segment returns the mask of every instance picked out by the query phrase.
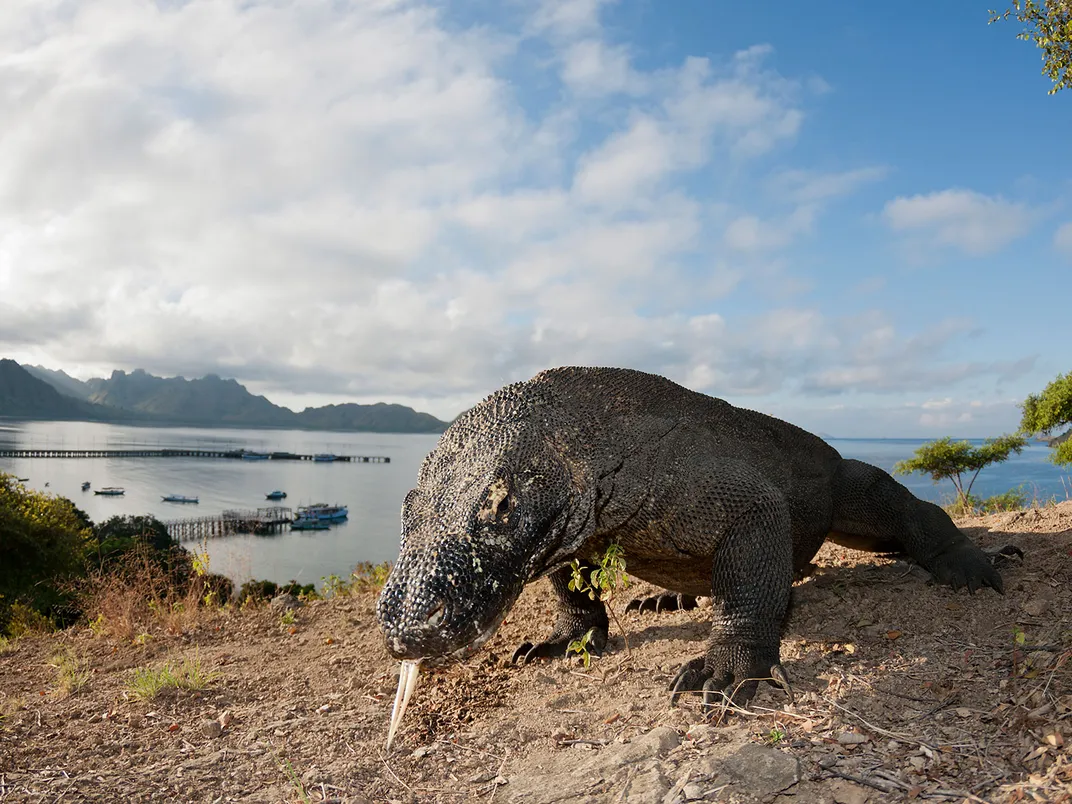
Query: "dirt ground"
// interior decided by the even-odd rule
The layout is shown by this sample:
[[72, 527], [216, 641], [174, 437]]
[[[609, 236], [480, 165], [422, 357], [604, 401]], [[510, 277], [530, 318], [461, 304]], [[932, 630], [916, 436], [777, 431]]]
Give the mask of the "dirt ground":
[[[267, 606], [208, 615], [186, 634], [158, 634], [138, 644], [96, 636], [87, 628], [20, 640], [0, 657], [0, 801], [117, 801], [580, 802], [774, 801], [852, 804], [919, 799], [955, 801], [1072, 801], [1072, 501], [1057, 506], [961, 521], [969, 535], [983, 545], [1017, 544], [1025, 561], [1003, 569], [1007, 594], [957, 592], [934, 585], [919, 567], [827, 545], [815, 574], [801, 583], [783, 644], [782, 659], [797, 692], [794, 704], [776, 689], [764, 686], [748, 713], [705, 722], [694, 696], [672, 710], [666, 689], [680, 663], [701, 653], [709, 610], [621, 615], [632, 650], [614, 633], [611, 652], [587, 668], [562, 660], [514, 669], [504, 662], [519, 641], [548, 633], [553, 609], [546, 581], [530, 586], [489, 646], [469, 663], [423, 675], [392, 753], [383, 746], [399, 666], [386, 655], [374, 621], [374, 593], [308, 602], [290, 618]], [[203, 691], [168, 692], [145, 702], [128, 687], [134, 669], [194, 658], [216, 675]], [[63, 693], [55, 655], [63, 651], [85, 665], [88, 679], [82, 688]]]

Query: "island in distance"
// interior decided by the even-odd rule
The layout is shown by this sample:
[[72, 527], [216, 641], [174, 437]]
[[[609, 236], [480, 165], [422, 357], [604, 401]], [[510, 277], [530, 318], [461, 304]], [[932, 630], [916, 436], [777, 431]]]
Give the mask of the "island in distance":
[[23, 366], [10, 359], [0, 359], [0, 417], [27, 419], [92, 421], [149, 426], [214, 426], [394, 433], [442, 433], [449, 423], [403, 405], [379, 403], [369, 405], [352, 403], [309, 408], [297, 413], [251, 393], [237, 381], [210, 374], [198, 379], [157, 377], [142, 370], [113, 372], [110, 377], [80, 381], [63, 372], [36, 366]]

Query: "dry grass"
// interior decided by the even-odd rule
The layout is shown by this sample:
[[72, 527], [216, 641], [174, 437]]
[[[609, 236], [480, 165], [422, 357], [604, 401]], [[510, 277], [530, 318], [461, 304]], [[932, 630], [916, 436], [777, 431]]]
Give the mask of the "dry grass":
[[49, 664], [56, 672], [56, 686], [52, 696], [57, 699], [63, 699], [79, 692], [87, 685], [91, 677], [91, 672], [85, 658], [77, 655], [68, 648], [64, 647], [55, 652], [51, 658]]
[[201, 626], [218, 612], [219, 605], [198, 574], [193, 572], [179, 583], [146, 551], [136, 551], [117, 568], [93, 578], [83, 588], [84, 609], [90, 622], [90, 629], [96, 635], [143, 644], [155, 634], [182, 634]]

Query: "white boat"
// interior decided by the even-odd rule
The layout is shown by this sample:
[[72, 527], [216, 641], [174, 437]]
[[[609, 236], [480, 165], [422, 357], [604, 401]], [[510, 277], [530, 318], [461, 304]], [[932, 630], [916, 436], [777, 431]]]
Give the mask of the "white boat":
[[125, 489], [121, 487], [106, 487], [94, 490], [94, 495], [111, 496], [119, 496], [125, 494]]
[[348, 507], [344, 505], [329, 505], [325, 503], [318, 503], [299, 508], [296, 517], [297, 521], [315, 521], [328, 522], [345, 520], [348, 516]]
[[189, 496], [174, 494], [162, 496], [162, 500], [166, 502], [185, 503], [199, 503], [199, 498], [195, 496]]

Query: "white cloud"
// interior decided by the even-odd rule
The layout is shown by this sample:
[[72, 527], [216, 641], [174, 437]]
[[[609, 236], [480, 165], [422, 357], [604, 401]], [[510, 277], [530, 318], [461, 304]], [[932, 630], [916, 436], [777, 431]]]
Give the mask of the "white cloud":
[[888, 175], [889, 170], [881, 165], [838, 172], [830, 172], [826, 173], [802, 170], [788, 170], [774, 176], [770, 183], [774, 193], [800, 204], [808, 204], [850, 195], [865, 185], [879, 181]]
[[1067, 255], [1072, 256], [1072, 221], [1062, 225], [1055, 231], [1053, 241], [1056, 248]]
[[930, 194], [896, 198], [885, 205], [883, 215], [888, 225], [895, 231], [919, 234], [934, 244], [953, 247], [972, 255], [982, 255], [997, 251], [1028, 232], [1031, 224], [1031, 212], [1025, 205], [967, 190], [948, 189]]

